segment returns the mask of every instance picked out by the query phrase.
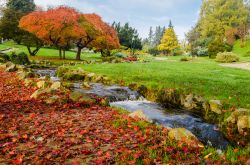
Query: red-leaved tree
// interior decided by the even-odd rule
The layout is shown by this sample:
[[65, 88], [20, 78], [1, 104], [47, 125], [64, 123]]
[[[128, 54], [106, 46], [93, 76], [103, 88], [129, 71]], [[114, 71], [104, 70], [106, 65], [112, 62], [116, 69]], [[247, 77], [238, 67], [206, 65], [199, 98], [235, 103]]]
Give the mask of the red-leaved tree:
[[[31, 33], [36, 35], [36, 36], [47, 44], [56, 46], [59, 50], [60, 59], [62, 56], [62, 49], [65, 53], [65, 49], [69, 46], [72, 41], [77, 39], [79, 35], [84, 36], [86, 36], [86, 32], [85, 32], [84, 28], [81, 27], [79, 23], [80, 22], [82, 17], [81, 14], [74, 9], [69, 7], [61, 6], [54, 9], [50, 9], [47, 11], [37, 11], [29, 14], [21, 19], [19, 23], [19, 27]], [[65, 58], [65, 54], [64, 52], [64, 56]]]

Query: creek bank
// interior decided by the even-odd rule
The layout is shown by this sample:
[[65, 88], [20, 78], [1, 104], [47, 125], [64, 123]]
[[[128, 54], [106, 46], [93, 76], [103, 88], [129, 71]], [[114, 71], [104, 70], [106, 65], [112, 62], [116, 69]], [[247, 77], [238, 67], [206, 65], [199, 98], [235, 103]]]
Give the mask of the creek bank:
[[128, 110], [133, 114], [138, 110], [143, 110], [140, 116], [145, 116], [141, 118], [163, 125], [168, 128], [183, 128], [187, 129], [193, 133], [201, 141], [206, 144], [210, 144], [215, 147], [221, 148], [225, 148], [228, 144], [227, 140], [223, 136], [217, 129], [216, 125], [209, 124], [204, 122], [201, 118], [193, 116], [191, 113], [187, 114], [184, 110], [180, 114], [180, 110], [175, 108], [175, 111], [171, 108], [169, 112], [165, 113], [166, 109], [157, 103], [149, 102], [140, 94], [136, 91], [134, 91], [129, 88], [116, 85], [111, 85], [105, 86], [108, 84], [113, 84], [112, 80], [110, 80], [105, 76], [99, 75], [92, 73], [87, 72], [81, 69], [71, 71], [68, 67], [61, 67], [57, 69], [57, 73], [62, 81], [62, 85], [67, 86], [73, 91], [85, 94], [96, 95], [100, 97], [105, 97], [107, 101], [103, 101], [103, 105], [110, 103], [111, 105], [120, 107], [124, 108]]

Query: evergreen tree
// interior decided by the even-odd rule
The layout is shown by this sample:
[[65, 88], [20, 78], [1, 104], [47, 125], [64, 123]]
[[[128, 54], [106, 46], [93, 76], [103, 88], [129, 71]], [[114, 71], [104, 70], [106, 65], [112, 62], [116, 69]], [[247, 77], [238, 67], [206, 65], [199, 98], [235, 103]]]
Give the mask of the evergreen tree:
[[18, 43], [20, 44], [22, 40], [22, 36], [26, 35], [25, 34], [25, 32], [18, 27], [19, 21], [23, 16], [33, 11], [34, 11], [35, 7], [34, 1], [32, 0], [7, 0], [6, 5], [7, 6], [2, 9], [2, 16], [0, 19], [0, 36], [1, 36], [6, 39], [12, 39]]
[[151, 46], [153, 42], [154, 35], [153, 32], [154, 34], [152, 27], [150, 27], [150, 29], [148, 39], [149, 45]]
[[[181, 47], [179, 46], [181, 45], [179, 45], [177, 37], [174, 30], [173, 26], [169, 26], [169, 27], [165, 32], [163, 38], [161, 39], [161, 43], [158, 47], [158, 49], [164, 53], [164, 54], [168, 54], [173, 53], [173, 51]], [[172, 25], [171, 21], [170, 24], [171, 25]]]

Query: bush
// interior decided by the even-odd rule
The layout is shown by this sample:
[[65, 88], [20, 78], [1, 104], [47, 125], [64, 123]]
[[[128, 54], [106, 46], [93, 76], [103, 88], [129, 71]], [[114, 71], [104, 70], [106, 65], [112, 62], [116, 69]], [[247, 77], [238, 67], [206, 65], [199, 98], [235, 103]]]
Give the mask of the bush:
[[237, 57], [234, 53], [230, 52], [225, 52], [221, 53], [218, 53], [216, 57], [216, 61], [218, 62], [225, 63], [230, 63], [239, 61], [239, 57]]
[[10, 61], [10, 57], [6, 54], [2, 53], [0, 53], [0, 62], [4, 63]]
[[30, 62], [27, 54], [23, 52], [22, 52], [18, 54], [17, 55], [14, 51], [10, 56], [11, 61], [16, 64], [23, 65], [30, 64]]
[[184, 54], [183, 50], [179, 48], [180, 49], [177, 49], [173, 50], [172, 54], [174, 55], [172, 56], [176, 56], [183, 55]]
[[225, 46], [222, 40], [218, 39], [217, 39], [213, 41], [208, 45], [208, 54], [210, 58], [214, 58], [216, 57], [218, 53], [226, 51], [225, 50]]
[[183, 62], [190, 61], [191, 59], [187, 57], [183, 57], [179, 60]]
[[247, 51], [244, 55], [244, 56], [249, 57], [250, 57], [250, 51]]
[[118, 53], [114, 55], [117, 57], [120, 58], [127, 58], [128, 56], [126, 54]]
[[150, 48], [148, 51], [148, 53], [154, 56], [161, 54], [160, 53], [160, 52], [157, 47], [153, 47], [155, 48]]
[[108, 57], [102, 57], [102, 61], [104, 62], [115, 63], [120, 63], [121, 61], [121, 59], [115, 56], [110, 56]]
[[200, 47], [198, 48], [197, 49], [197, 56], [208, 56], [208, 48]]

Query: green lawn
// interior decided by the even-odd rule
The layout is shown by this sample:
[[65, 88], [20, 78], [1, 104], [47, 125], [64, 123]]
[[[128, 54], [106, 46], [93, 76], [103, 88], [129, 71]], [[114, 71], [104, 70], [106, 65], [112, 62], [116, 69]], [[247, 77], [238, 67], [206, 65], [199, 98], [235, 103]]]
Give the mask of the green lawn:
[[[39, 57], [54, 58], [54, 59], [59, 57], [59, 53], [58, 50], [50, 48], [41, 48], [37, 54], [36, 56]], [[22, 45], [18, 45], [13, 42], [5, 42], [4, 44], [0, 44], [0, 50], [2, 50], [8, 48], [14, 48], [16, 49], [15, 53], [24, 52], [28, 53], [28, 51], [26, 47]], [[99, 53], [93, 53], [83, 52], [81, 58], [83, 60], [96, 60], [100, 61], [101, 60], [100, 55]], [[72, 51], [66, 51], [66, 59], [70, 60], [74, 60], [76, 55], [76, 52]]]
[[180, 62], [178, 59], [182, 57], [175, 57], [173, 58], [169, 58], [169, 61], [155, 61], [148, 63], [133, 63], [111, 64], [104, 64], [78, 65], [74, 67], [76, 68], [80, 67], [88, 71], [106, 75], [115, 80], [124, 80], [127, 84], [132, 83], [137, 83], [145, 85], [151, 88], [171, 87], [184, 89], [188, 92], [193, 92], [200, 95], [204, 96], [209, 99], [219, 99], [236, 106], [250, 108], [250, 72], [246, 70], [230, 68], [220, 66], [214, 61], [207, 58], [200, 58], [190, 62]]

